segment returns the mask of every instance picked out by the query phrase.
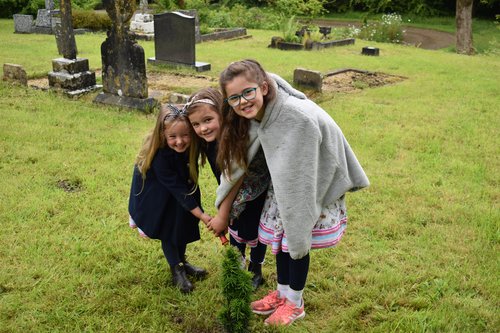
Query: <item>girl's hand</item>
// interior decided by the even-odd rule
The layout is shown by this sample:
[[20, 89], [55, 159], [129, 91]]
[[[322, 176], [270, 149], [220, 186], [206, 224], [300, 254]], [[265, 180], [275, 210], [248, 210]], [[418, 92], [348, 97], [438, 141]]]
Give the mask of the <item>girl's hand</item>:
[[222, 218], [218, 215], [217, 215], [211, 219], [207, 225], [208, 229], [211, 231], [216, 235], [223, 233], [226, 229], [228, 225], [228, 222], [226, 218]]
[[203, 222], [208, 228], [208, 225], [212, 219], [213, 218], [209, 215], [205, 213], [203, 213], [200, 218]]

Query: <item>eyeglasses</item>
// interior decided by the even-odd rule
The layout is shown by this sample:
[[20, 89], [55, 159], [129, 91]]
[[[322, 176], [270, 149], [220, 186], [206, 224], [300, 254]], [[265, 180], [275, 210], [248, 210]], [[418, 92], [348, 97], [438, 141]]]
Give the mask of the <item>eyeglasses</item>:
[[253, 87], [255, 88], [248, 88], [242, 91], [242, 93], [238, 95], [233, 95], [225, 99], [226, 102], [232, 107], [236, 107], [240, 104], [241, 100], [241, 98], [243, 98], [247, 101], [249, 101], [255, 99], [256, 95], [256, 91], [257, 87]]

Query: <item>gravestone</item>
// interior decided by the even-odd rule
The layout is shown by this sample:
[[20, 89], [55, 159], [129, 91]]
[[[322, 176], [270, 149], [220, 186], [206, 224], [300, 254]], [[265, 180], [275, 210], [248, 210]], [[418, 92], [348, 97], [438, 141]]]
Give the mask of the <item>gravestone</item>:
[[55, 31], [53, 29], [54, 25], [52, 21], [52, 12], [55, 7], [54, 0], [45, 0], [45, 9], [38, 9], [37, 16], [35, 21], [35, 25], [33, 29], [34, 34], [35, 33], [47, 34], [51, 34]]
[[13, 15], [14, 23], [15, 33], [31, 33], [33, 29], [34, 23], [33, 16], [31, 15], [15, 14]]
[[88, 59], [84, 58], [77, 58], [77, 49], [73, 29], [71, 9], [71, 0], [61, 0], [60, 16], [57, 21], [55, 33], [59, 53], [64, 57], [51, 60], [53, 71], [49, 72], [48, 77], [50, 87], [64, 90], [69, 96], [76, 96], [82, 93], [94, 90], [100, 87], [96, 85], [96, 81], [95, 72], [89, 70], [89, 66]]
[[50, 11], [54, 10], [55, 9], [55, 5], [54, 0], [45, 0], [45, 9], [49, 10]]
[[153, 110], [158, 104], [156, 100], [152, 98], [148, 98], [148, 93], [145, 60], [144, 50], [133, 38], [129, 31], [129, 26], [130, 20], [134, 12], [135, 2], [127, 0], [104, 0], [103, 3], [112, 22], [112, 26], [108, 31], [106, 40], [101, 45], [102, 70], [103, 92], [96, 96], [93, 102], [138, 109], [149, 112]]
[[211, 66], [209, 63], [199, 62], [195, 61], [195, 18], [178, 12], [171, 12], [169, 13], [159, 14], [154, 16], [155, 43], [155, 58], [148, 58], [148, 62], [155, 64], [162, 64], [174, 66], [195, 68], [198, 72], [211, 70]]
[[26, 72], [22, 66], [21, 65], [5, 63], [4, 65], [3, 63], [3, 80], [8, 82], [20, 84], [26, 86], [27, 84], [27, 76]]
[[200, 29], [199, 16], [196, 9], [190, 9], [188, 10], [177, 10], [177, 12], [179, 12], [185, 15], [194, 17], [195, 21], [195, 39], [196, 43], [200, 43], [202, 40], [201, 33]]
[[362, 50], [362, 55], [375, 56], [379, 56], [379, 48], [373, 47], [363, 47]]
[[151, 34], [151, 37], [153, 37], [154, 31], [154, 19], [152, 14], [151, 14], [138, 13], [134, 15], [133, 19], [130, 24], [130, 30], [137, 33], [142, 34]]
[[318, 71], [309, 70], [301, 68], [294, 69], [293, 81], [295, 85], [304, 87], [320, 92], [322, 91], [322, 87], [323, 75]]

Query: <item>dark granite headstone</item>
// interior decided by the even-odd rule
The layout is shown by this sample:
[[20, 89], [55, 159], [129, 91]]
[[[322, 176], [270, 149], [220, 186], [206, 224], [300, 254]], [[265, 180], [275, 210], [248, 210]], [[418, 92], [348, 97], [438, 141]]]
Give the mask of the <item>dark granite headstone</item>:
[[373, 47], [363, 47], [362, 50], [362, 55], [377, 56], [379, 56], [379, 48]]
[[135, 2], [126, 0], [104, 0], [103, 3], [110, 18], [113, 24], [108, 32], [108, 36], [101, 46], [102, 68], [103, 92], [96, 97], [94, 101], [99, 103], [110, 104], [133, 108], [137, 108], [146, 111], [151, 111], [156, 104], [155, 100], [148, 97], [148, 93], [145, 60], [144, 50], [133, 38], [129, 31], [129, 23], [135, 9]]
[[155, 46], [155, 58], [148, 59], [149, 62], [178, 66], [186, 66], [195, 68], [198, 71], [203, 71], [210, 70], [210, 64], [195, 61], [195, 46], [196, 42], [195, 35], [195, 17], [186, 15], [178, 12], [171, 12], [169, 13], [159, 14], [154, 16]]

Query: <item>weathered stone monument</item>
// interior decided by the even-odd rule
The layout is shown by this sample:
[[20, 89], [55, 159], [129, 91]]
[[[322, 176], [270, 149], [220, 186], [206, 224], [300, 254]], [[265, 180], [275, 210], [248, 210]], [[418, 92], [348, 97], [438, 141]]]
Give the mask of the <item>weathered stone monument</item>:
[[77, 49], [73, 29], [71, 11], [71, 0], [61, 0], [61, 4], [60, 17], [55, 29], [56, 33], [56, 40], [59, 53], [64, 57], [51, 60], [53, 71], [49, 72], [48, 77], [50, 87], [64, 90], [69, 95], [73, 96], [99, 88], [96, 84], [95, 72], [89, 71], [89, 66], [88, 59], [84, 58], [77, 58]]
[[10, 83], [19, 84], [25, 86], [27, 86], [27, 76], [26, 72], [22, 66], [21, 65], [5, 63], [4, 65], [3, 63], [3, 81], [12, 82]]
[[34, 27], [34, 20], [32, 15], [14, 14], [13, 16], [15, 33], [32, 33], [32, 31]]
[[103, 3], [109, 16], [113, 24], [108, 32], [108, 36], [101, 46], [102, 68], [103, 92], [96, 96], [94, 102], [108, 104], [137, 109], [148, 112], [153, 110], [157, 106], [157, 101], [152, 98], [148, 98], [148, 92], [146, 72], [145, 57], [143, 48], [134, 40], [129, 32], [129, 22], [134, 12], [135, 2], [127, 0], [103, 0]]
[[147, 59], [149, 63], [194, 68], [198, 72], [211, 70], [211, 65], [207, 63], [195, 61], [195, 46], [196, 42], [195, 35], [195, 17], [186, 15], [178, 12], [172, 12], [168, 13], [160, 14], [154, 16], [155, 43], [155, 57]]
[[32, 32], [46, 34], [53, 34], [52, 12], [55, 8], [54, 0], [45, 0], [45, 9], [38, 9], [36, 20]]
[[130, 24], [130, 30], [137, 33], [142, 34], [146, 34], [146, 35], [150, 34], [152, 39], [154, 32], [154, 19], [152, 14], [142, 13], [138, 13], [134, 15], [133, 19]]
[[130, 31], [136, 33], [140, 39], [141, 38], [148, 40], [152, 40], [154, 36], [154, 20], [153, 15], [148, 13], [148, 0], [140, 0], [140, 13], [136, 13], [133, 17], [130, 23]]

